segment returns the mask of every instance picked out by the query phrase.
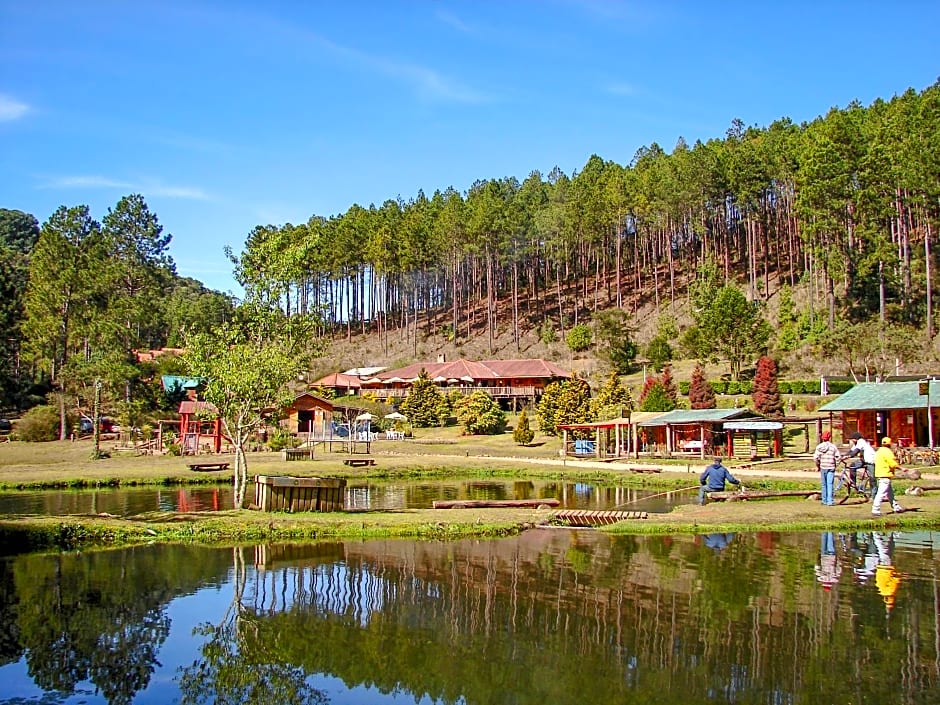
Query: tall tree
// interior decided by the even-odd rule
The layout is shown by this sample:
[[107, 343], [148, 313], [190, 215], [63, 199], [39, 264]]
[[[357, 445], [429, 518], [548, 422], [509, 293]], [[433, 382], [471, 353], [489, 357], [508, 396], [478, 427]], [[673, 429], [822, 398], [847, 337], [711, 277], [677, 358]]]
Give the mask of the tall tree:
[[95, 327], [101, 320], [103, 297], [100, 274], [105, 266], [104, 250], [99, 224], [92, 219], [87, 206], [68, 208], [62, 206], [43, 225], [30, 260], [29, 281], [26, 292], [24, 333], [27, 352], [36, 369], [45, 375], [57, 393], [60, 413], [60, 438], [64, 440], [67, 434], [66, 411], [66, 395], [71, 384], [77, 381], [71, 371], [75, 369], [70, 363], [74, 355], [90, 356], [96, 336]]
[[707, 409], [716, 407], [716, 399], [714, 391], [706, 379], [702, 366], [697, 364], [693, 370], [689, 388], [689, 398], [691, 409]]
[[234, 505], [237, 510], [243, 506], [247, 487], [247, 445], [249, 440], [267, 421], [272, 411], [285, 408], [294, 397], [289, 385], [303, 369], [307, 369], [309, 358], [320, 351], [310, 341], [311, 319], [297, 316], [289, 318], [269, 302], [247, 301], [237, 309], [232, 320], [207, 333], [198, 333], [188, 338], [184, 358], [191, 375], [206, 378], [205, 400], [213, 405], [221, 418], [223, 430], [235, 449], [234, 486]]
[[32, 215], [20, 211], [0, 209], [0, 330], [5, 331], [0, 337], [0, 406], [20, 407], [24, 383], [20, 359], [21, 347], [21, 327], [24, 317], [24, 299], [28, 281], [29, 257], [39, 235], [39, 224]]
[[775, 418], [783, 416], [783, 402], [779, 391], [777, 373], [777, 365], [774, 359], [766, 355], [760, 357], [757, 362], [756, 371], [753, 383], [752, 399], [754, 403], [755, 410], [768, 417]]

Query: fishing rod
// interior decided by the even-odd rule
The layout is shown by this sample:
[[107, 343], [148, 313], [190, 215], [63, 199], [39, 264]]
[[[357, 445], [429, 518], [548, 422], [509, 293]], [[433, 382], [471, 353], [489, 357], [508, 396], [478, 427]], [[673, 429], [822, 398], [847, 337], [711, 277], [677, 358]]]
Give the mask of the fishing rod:
[[616, 510], [620, 508], [639, 501], [643, 501], [674, 493], [687, 491], [699, 488], [699, 484], [697, 484], [692, 486], [670, 490], [644, 497], [631, 500], [613, 507], [611, 511]]

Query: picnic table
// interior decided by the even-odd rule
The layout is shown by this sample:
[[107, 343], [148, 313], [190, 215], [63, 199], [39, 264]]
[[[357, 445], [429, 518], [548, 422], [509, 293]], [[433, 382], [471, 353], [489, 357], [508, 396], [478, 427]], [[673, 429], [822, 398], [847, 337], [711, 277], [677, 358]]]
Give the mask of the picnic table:
[[344, 465], [352, 467], [375, 466], [375, 458], [348, 458], [343, 460]]
[[206, 462], [204, 463], [189, 463], [188, 466], [190, 470], [197, 471], [220, 471], [228, 469], [230, 466], [230, 462]]

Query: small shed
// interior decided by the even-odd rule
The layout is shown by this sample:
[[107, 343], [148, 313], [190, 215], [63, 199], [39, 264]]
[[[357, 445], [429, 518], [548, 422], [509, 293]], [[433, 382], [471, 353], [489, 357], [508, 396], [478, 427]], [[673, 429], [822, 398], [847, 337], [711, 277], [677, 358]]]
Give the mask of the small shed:
[[284, 410], [285, 418], [280, 424], [293, 434], [307, 435], [313, 438], [323, 438], [328, 436], [332, 423], [334, 407], [332, 401], [310, 392], [305, 392], [296, 396], [290, 405]]
[[782, 435], [783, 423], [779, 421], [765, 420], [736, 420], [723, 423], [723, 428], [726, 433], [729, 444], [731, 457], [753, 459], [758, 458], [777, 457], [782, 454]]
[[726, 421], [737, 419], [762, 418], [758, 413], [746, 408], [731, 409], [677, 409], [638, 424], [641, 434], [645, 430], [652, 452], [660, 452], [670, 455], [674, 453], [687, 453], [703, 458], [707, 455], [727, 455], [730, 451], [724, 425]]
[[[828, 413], [830, 429], [841, 424], [842, 434], [841, 443], [847, 443], [852, 433], [858, 431], [875, 446], [885, 435], [893, 438], [901, 446], [936, 446], [940, 419], [936, 405], [940, 400], [940, 381], [936, 380], [911, 381], [860, 383], [821, 407], [818, 411]], [[837, 414], [842, 424], [834, 423]]]

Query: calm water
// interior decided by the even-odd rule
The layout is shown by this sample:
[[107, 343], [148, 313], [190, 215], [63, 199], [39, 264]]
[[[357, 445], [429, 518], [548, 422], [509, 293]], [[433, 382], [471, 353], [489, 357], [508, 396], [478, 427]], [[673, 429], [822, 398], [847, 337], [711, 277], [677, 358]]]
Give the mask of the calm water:
[[[407, 508], [430, 508], [434, 500], [473, 499], [512, 499], [557, 498], [564, 508], [609, 509], [616, 507], [634, 511], [666, 512], [677, 504], [690, 502], [697, 497], [697, 492], [669, 492], [642, 490], [577, 483], [505, 480], [475, 480], [413, 482], [351, 482], [346, 491], [345, 506], [352, 509], [385, 510]], [[108, 513], [120, 516], [156, 511], [208, 511], [232, 508], [233, 494], [230, 487], [189, 487], [173, 488], [111, 488], [88, 490], [9, 492], [0, 493], [0, 514], [39, 514], [52, 515]]]
[[24, 555], [0, 560], [0, 703], [297, 703], [566, 705], [576, 703], [760, 703], [770, 705], [928, 703], [940, 702], [940, 586], [937, 582], [939, 534], [757, 534], [612, 538], [600, 532], [537, 529], [511, 539], [428, 542], [385, 540], [227, 548], [160, 545], [86, 554]]

